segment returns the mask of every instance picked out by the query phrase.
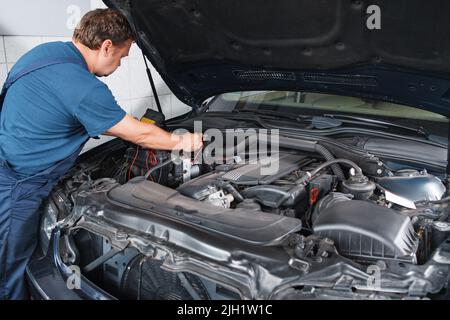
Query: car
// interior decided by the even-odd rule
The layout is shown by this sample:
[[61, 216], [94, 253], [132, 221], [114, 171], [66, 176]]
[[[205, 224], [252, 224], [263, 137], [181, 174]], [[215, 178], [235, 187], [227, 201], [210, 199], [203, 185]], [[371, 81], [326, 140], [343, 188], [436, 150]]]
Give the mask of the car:
[[[193, 154], [144, 149], [117, 138], [80, 155], [74, 168], [59, 182], [43, 206], [39, 245], [27, 269], [28, 282], [34, 299], [158, 299], [208, 300], [387, 299], [449, 299], [450, 268], [450, 167], [448, 160], [450, 101], [450, 45], [443, 40], [450, 26], [445, 9], [415, 0], [405, 2], [379, 1], [252, 1], [155, 1], [108, 0], [104, 3], [125, 13], [138, 35], [137, 43], [176, 96], [193, 108], [189, 113], [157, 124], [175, 133], [194, 130], [204, 132], [205, 148]], [[162, 119], [156, 111], [149, 110], [144, 118]], [[378, 19], [377, 28], [369, 27], [368, 20]]]

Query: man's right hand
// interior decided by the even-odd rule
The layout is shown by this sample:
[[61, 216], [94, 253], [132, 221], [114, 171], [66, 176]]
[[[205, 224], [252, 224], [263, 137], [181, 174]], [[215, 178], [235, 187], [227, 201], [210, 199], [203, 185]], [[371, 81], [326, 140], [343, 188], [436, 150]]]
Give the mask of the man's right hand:
[[202, 148], [203, 146], [203, 135], [200, 133], [186, 133], [181, 136], [182, 141], [182, 145], [181, 146], [183, 151], [189, 152], [193, 152], [198, 150]]

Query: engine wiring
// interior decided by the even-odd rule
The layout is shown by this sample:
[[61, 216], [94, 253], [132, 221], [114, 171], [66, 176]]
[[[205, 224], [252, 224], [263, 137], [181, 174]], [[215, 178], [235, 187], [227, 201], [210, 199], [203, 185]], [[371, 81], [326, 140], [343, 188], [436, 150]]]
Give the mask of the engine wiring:
[[[154, 150], [150, 149], [148, 149], [147, 151], [146, 149], [146, 154], [144, 162], [145, 162], [145, 167], [147, 172], [151, 170], [158, 165], [158, 161]], [[134, 155], [133, 159], [129, 165], [128, 167], [129, 160], [128, 155], [125, 163], [126, 164], [127, 172], [126, 181], [130, 180], [132, 177], [133, 170], [139, 157], [139, 154], [141, 150], [139, 146], [136, 146], [136, 151]], [[120, 178], [123, 173], [119, 171], [116, 176]], [[150, 175], [148, 178], [152, 181], [154, 181], [153, 177]], [[161, 171], [158, 180], [158, 184], [161, 179]]]
[[139, 146], [137, 146], [135, 155], [133, 160], [130, 166], [128, 173], [128, 180], [132, 179], [131, 178], [131, 176], [132, 170], [137, 159], [139, 154]]

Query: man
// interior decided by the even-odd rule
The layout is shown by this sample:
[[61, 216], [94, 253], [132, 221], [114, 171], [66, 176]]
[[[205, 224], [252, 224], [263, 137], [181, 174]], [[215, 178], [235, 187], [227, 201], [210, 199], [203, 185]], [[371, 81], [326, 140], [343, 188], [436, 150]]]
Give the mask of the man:
[[24, 271], [36, 245], [39, 219], [39, 207], [43, 199], [47, 197], [55, 184], [73, 164], [84, 144], [89, 138], [104, 134], [121, 138], [147, 148], [156, 149], [194, 151], [202, 147], [202, 134], [172, 135], [154, 125], [142, 123], [127, 114], [119, 107], [107, 86], [96, 78], [112, 74], [120, 65], [121, 59], [127, 56], [133, 41], [133, 33], [125, 17], [117, 11], [110, 9], [97, 9], [86, 14], [75, 31], [72, 42], [57, 42], [40, 45], [23, 56], [12, 69], [5, 84], [3, 92], [4, 101], [0, 109], [0, 299], [27, 299]]

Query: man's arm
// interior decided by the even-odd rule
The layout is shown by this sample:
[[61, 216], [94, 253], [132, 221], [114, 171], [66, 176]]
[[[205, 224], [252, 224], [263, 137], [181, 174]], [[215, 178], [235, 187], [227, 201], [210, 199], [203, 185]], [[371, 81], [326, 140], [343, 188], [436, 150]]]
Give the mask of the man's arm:
[[142, 147], [150, 149], [173, 150], [195, 151], [202, 147], [202, 135], [189, 133], [182, 135], [178, 135], [172, 134], [164, 130], [153, 124], [143, 123], [128, 115], [126, 115], [124, 119], [107, 131], [104, 135], [114, 136], [129, 141]]

